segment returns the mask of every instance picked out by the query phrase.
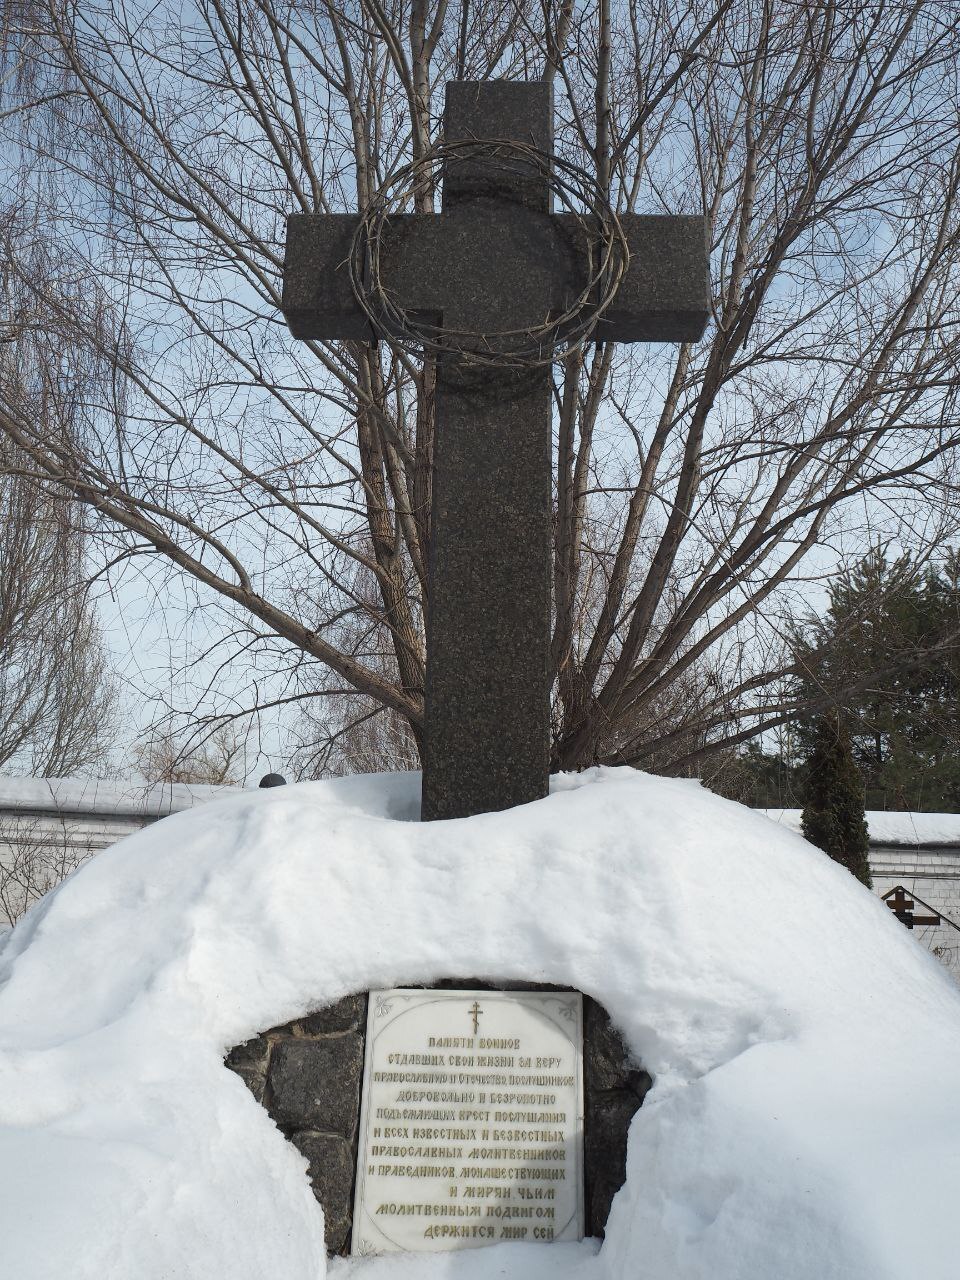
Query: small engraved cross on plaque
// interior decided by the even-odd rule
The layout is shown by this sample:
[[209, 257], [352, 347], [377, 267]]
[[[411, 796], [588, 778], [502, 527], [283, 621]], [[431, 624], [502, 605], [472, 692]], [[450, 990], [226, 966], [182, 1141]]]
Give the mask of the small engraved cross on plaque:
[[472, 1016], [473, 1024], [473, 1029], [474, 1035], [477, 1035], [479, 1030], [479, 1017], [482, 1016], [482, 1011], [477, 1001], [475, 999], [473, 1006], [468, 1010], [468, 1014]]

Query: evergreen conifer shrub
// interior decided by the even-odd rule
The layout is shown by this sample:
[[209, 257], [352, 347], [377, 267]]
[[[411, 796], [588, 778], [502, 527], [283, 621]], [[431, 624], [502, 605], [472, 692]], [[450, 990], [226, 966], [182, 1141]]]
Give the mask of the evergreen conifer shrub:
[[830, 713], [821, 719], [808, 765], [802, 827], [804, 836], [849, 870], [868, 888], [872, 887], [868, 858], [868, 836], [864, 813], [864, 784], [854, 760], [848, 729], [839, 713]]

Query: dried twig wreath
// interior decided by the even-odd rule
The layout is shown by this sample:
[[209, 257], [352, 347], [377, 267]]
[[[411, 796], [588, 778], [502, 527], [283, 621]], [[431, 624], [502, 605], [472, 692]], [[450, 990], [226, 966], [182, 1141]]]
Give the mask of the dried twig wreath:
[[[470, 139], [437, 143], [425, 156], [396, 170], [381, 187], [361, 215], [352, 241], [349, 265], [352, 288], [375, 333], [396, 350], [413, 357], [427, 353], [456, 359], [457, 365], [517, 369], [542, 368], [593, 339], [599, 319], [611, 303], [629, 264], [629, 249], [621, 223], [608, 198], [586, 169], [518, 140]], [[582, 289], [561, 314], [550, 316], [535, 327], [486, 333], [447, 328], [410, 317], [381, 276], [381, 244], [390, 216], [408, 209], [415, 194], [434, 178], [437, 168], [452, 161], [480, 158], [493, 186], [506, 190], [517, 180], [517, 159], [543, 179], [564, 211], [574, 217], [582, 232], [589, 259]], [[504, 175], [502, 185], [495, 182], [498, 170]]]

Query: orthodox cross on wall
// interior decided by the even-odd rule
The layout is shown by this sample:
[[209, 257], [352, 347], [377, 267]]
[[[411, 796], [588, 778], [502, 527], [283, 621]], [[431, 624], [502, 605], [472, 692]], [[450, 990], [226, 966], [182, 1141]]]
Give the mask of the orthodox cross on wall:
[[[552, 486], [552, 401], [549, 359], [522, 368], [508, 358], [496, 368], [497, 335], [542, 332], [545, 318], [566, 314], [591, 280], [591, 249], [584, 216], [552, 212], [553, 90], [546, 82], [450, 82], [445, 102], [442, 213], [390, 215], [378, 240], [378, 271], [405, 316], [423, 318], [439, 336], [429, 575], [422, 818], [449, 818], [511, 807], [547, 795], [550, 753]], [[620, 215], [620, 235], [630, 254], [615, 294], [598, 321], [596, 336], [605, 340], [679, 342], [699, 340], [709, 315], [707, 234], [702, 217]], [[293, 335], [301, 339], [374, 341], [391, 335], [374, 329], [351, 270], [359, 215], [292, 215], [288, 221], [282, 310]], [[479, 367], [462, 339], [472, 334], [474, 352], [493, 353], [494, 359]], [[459, 336], [444, 354], [443, 331]], [[481, 145], [491, 139], [506, 145], [499, 149]]]
[[[911, 931], [917, 926], [939, 926], [942, 922], [940, 914], [932, 914], [928, 916], [915, 914], [915, 901], [902, 886], [898, 885], [887, 893], [883, 895], [883, 899], [901, 922]], [[921, 902], [922, 906], [933, 912], [926, 904]]]

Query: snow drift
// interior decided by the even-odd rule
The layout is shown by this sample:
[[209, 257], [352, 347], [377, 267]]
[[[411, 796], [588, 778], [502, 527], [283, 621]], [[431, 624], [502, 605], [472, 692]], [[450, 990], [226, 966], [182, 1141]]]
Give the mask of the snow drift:
[[765, 818], [688, 784], [616, 769], [557, 778], [550, 798], [510, 812], [426, 825], [415, 822], [419, 781], [415, 775], [374, 776], [240, 794], [167, 819], [96, 856], [27, 915], [0, 952], [0, 1255], [3, 1273], [19, 1280], [166, 1280], [319, 1279], [326, 1274], [321, 1213], [306, 1181], [305, 1162], [221, 1060], [229, 1046], [353, 991], [460, 974], [569, 984], [601, 1000], [656, 1083], [631, 1126], [627, 1184], [615, 1201], [604, 1245], [502, 1245], [466, 1252], [333, 1262], [331, 1280], [423, 1277], [610, 1280], [952, 1280], [956, 1273], [956, 1206], [960, 1201], [960, 992], [879, 901], [801, 838]]

